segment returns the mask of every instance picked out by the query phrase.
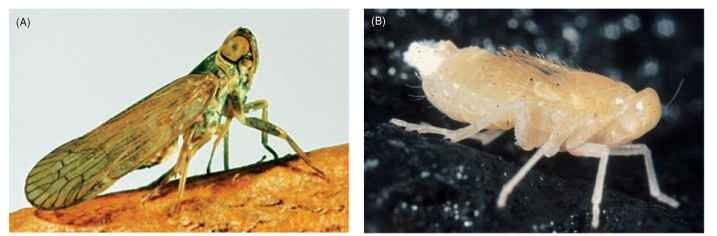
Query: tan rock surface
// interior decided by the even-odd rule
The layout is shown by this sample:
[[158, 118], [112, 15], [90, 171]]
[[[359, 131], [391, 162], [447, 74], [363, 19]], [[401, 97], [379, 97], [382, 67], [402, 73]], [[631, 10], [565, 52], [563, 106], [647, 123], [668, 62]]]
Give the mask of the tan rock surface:
[[308, 155], [314, 165], [326, 173], [328, 180], [320, 178], [302, 161], [293, 156], [276, 161], [211, 174], [192, 177], [188, 180], [181, 213], [174, 212], [178, 195], [176, 189], [177, 181], [171, 182], [165, 189], [166, 195], [152, 200], [141, 201], [152, 189], [146, 188], [107, 194], [69, 208], [55, 211], [45, 211], [32, 208], [21, 209], [10, 214], [10, 231], [15, 232], [82, 231], [102, 231], [165, 232], [184, 231], [257, 232], [338, 231], [347, 232], [348, 226], [348, 144], [313, 150]]

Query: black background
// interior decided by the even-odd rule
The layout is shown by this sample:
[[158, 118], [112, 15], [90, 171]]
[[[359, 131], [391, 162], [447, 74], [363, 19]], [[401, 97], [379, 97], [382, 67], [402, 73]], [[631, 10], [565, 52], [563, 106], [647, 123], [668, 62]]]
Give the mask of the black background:
[[[466, 125], [451, 120], [434, 108], [425, 100], [415, 71], [403, 62], [401, 56], [411, 42], [418, 40], [452, 40], [459, 48], [472, 45], [485, 48], [516, 47], [562, 60], [569, 65], [621, 80], [638, 90], [649, 86], [657, 91], [663, 104], [663, 116], [656, 128], [634, 142], [647, 144], [652, 150], [658, 177], [663, 192], [676, 198], [681, 204], [679, 209], [665, 208], [679, 217], [680, 226], [652, 229], [647, 225], [635, 228], [607, 227], [611, 231], [703, 231], [704, 171], [703, 163], [704, 133], [704, 84], [703, 71], [704, 19], [703, 10], [440, 10], [366, 10], [364, 18], [365, 64], [364, 79], [365, 131], [367, 135], [388, 127], [384, 124], [392, 117], [414, 122], [427, 122], [441, 127], [456, 128]], [[409, 231], [551, 231], [550, 228], [538, 228], [528, 223], [518, 228], [514, 222], [509, 225], [500, 222], [480, 221], [488, 225], [473, 225], [463, 228], [452, 225], [436, 227], [411, 225], [411, 221], [394, 224], [389, 218], [397, 213], [390, 207], [376, 204], [377, 194], [384, 193], [384, 188], [402, 180], [391, 177], [400, 173], [383, 173], [392, 166], [398, 166], [409, 175], [419, 175], [422, 170], [375, 153], [369, 144], [382, 139], [381, 135], [371, 135], [371, 140], [366, 139], [365, 162], [381, 163], [375, 168], [365, 168], [365, 224], [367, 232]], [[611, 158], [606, 181], [606, 191], [615, 191], [651, 204], [656, 203], [649, 195], [642, 158]], [[597, 161], [562, 154], [541, 160], [532, 171], [564, 180], [585, 183], [584, 191], [591, 193], [597, 168]], [[515, 146], [513, 132], [508, 132], [486, 148], [473, 141], [462, 141], [462, 145], [496, 155], [517, 168], [523, 164], [532, 153], [524, 151]], [[371, 19], [379, 15], [387, 21], [384, 27], [371, 26]], [[682, 79], [685, 83], [667, 110], [664, 105], [674, 94]], [[537, 191], [532, 197], [561, 198], [553, 193]], [[672, 24], [673, 33], [661, 34], [659, 28]], [[573, 231], [591, 230], [584, 227], [551, 229]], [[547, 209], [536, 214], [552, 215], [554, 211]], [[572, 31], [579, 35], [578, 40], [569, 40]], [[390, 197], [404, 197], [408, 201], [415, 197], [410, 194]], [[637, 17], [640, 28], [631, 27]], [[572, 210], [581, 213], [590, 208]], [[439, 136], [428, 136], [432, 139], [441, 140]], [[588, 197], [578, 201], [590, 202]]]

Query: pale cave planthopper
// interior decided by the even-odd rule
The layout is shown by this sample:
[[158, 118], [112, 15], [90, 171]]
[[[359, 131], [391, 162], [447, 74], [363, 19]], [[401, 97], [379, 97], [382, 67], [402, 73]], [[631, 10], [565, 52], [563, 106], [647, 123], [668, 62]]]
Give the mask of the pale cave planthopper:
[[675, 208], [679, 207], [679, 202], [660, 191], [650, 149], [646, 145], [632, 142], [654, 128], [661, 118], [661, 102], [655, 90], [647, 88], [637, 92], [628, 85], [601, 75], [571, 68], [523, 51], [504, 49], [495, 54], [477, 47], [458, 48], [450, 41], [418, 41], [411, 44], [403, 56], [405, 62], [418, 70], [422, 83], [422, 88], [429, 102], [453, 120], [468, 123], [466, 127], [454, 130], [437, 127], [425, 123], [415, 124], [392, 118], [390, 122], [412, 132], [441, 134], [453, 143], [469, 138], [475, 139], [486, 145], [509, 129], [514, 129], [516, 144], [525, 150], [538, 149], [532, 156], [508, 182], [503, 185], [497, 200], [497, 208], [504, 208], [509, 195], [532, 167], [543, 157], [552, 157], [558, 152], [567, 152], [574, 156], [598, 158], [599, 162], [592, 198], [592, 228], [598, 228], [604, 184], [609, 156], [643, 156], [646, 169], [650, 195], [661, 202]]

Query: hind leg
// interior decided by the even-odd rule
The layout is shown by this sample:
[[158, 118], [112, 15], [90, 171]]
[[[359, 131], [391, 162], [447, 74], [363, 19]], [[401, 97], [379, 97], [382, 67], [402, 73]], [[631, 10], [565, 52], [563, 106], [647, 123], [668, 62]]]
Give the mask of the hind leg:
[[500, 130], [487, 130], [477, 133], [469, 138], [480, 142], [481, 144], [486, 145], [491, 143], [505, 132], [506, 131]]
[[186, 182], [188, 162], [191, 157], [196, 152], [196, 148], [201, 147], [212, 135], [205, 135], [206, 137], [196, 141], [195, 136], [194, 128], [182, 134], [182, 144], [176, 164], [156, 180], [149, 185], [156, 185], [155, 189], [143, 200], [150, 200], [163, 195], [163, 188], [170, 180], [176, 176], [179, 176], [180, 183], [178, 188], [179, 192], [179, 201], [180, 203], [183, 196], [184, 188]]
[[512, 103], [501, 106], [496, 106], [495, 110], [488, 115], [481, 118], [478, 122], [459, 129], [452, 130], [433, 126], [425, 123], [417, 124], [410, 123], [399, 119], [391, 119], [390, 122], [398, 126], [404, 127], [407, 131], [416, 131], [419, 133], [426, 133], [439, 134], [450, 140], [452, 142], [458, 142], [476, 135], [479, 134], [476, 138], [484, 144], [487, 144], [501, 134], [487, 133], [481, 136], [479, 132], [486, 129], [490, 125], [503, 119], [511, 113], [517, 112], [524, 107], [522, 104], [516, 103]]
[[157, 179], [151, 183], [146, 186], [147, 187], [154, 187], [153, 191], [148, 195], [145, 198], [145, 200], [149, 200], [153, 199], [162, 195], [161, 193], [163, 188], [169, 181], [170, 180], [175, 177], [174, 168], [171, 168]]
[[[438, 134], [446, 137], [457, 136], [453, 133], [462, 132], [459, 130], [452, 130], [444, 128], [434, 126], [424, 122], [417, 124], [408, 122], [398, 119], [394, 119], [389, 120], [393, 124], [402, 127], [408, 131], [415, 131], [422, 134]], [[467, 138], [473, 139], [480, 142], [481, 144], [486, 145], [490, 143], [505, 132], [501, 130], [486, 130], [484, 131], [478, 132]], [[467, 126], [466, 128], [471, 128], [470, 132], [467, 133], [472, 133], [473, 127]]]

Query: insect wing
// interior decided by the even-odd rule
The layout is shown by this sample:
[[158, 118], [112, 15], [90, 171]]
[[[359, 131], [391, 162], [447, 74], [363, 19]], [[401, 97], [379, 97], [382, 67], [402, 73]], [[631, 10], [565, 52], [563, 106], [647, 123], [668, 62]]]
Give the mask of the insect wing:
[[180, 134], [189, 127], [202, 113], [216, 89], [218, 79], [213, 75], [191, 74], [176, 80], [151, 94], [83, 136], [68, 142], [55, 149], [36, 164], [27, 177], [25, 188], [26, 197], [33, 206], [42, 209], [59, 209], [71, 206], [93, 197], [106, 189], [119, 178], [155, 157], [157, 153], [175, 142]]
[[556, 61], [544, 58], [538, 58], [542, 55], [532, 55], [526, 51], [524, 51], [513, 49], [503, 49], [499, 54], [515, 62], [530, 68], [540, 73], [533, 73], [548, 77], [557, 74], [569, 71], [574, 69], [565, 66], [563, 62]]

